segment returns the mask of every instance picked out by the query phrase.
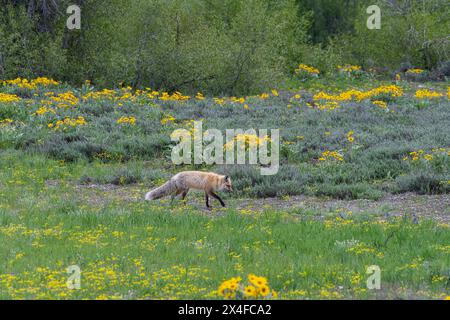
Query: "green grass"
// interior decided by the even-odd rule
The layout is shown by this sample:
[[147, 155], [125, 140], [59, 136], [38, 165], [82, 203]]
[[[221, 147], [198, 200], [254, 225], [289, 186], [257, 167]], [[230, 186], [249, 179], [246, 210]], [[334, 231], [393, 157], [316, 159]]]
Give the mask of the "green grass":
[[[306, 105], [318, 91], [340, 92], [353, 88], [368, 90], [388, 83], [372, 79], [365, 81], [354, 79], [319, 79], [302, 84], [302, 88], [291, 91], [280, 91], [280, 95], [262, 99], [257, 96], [245, 98], [246, 110], [242, 104], [226, 101], [224, 105], [219, 105], [210, 98], [200, 101], [194, 98], [181, 102], [149, 98], [147, 94], [135, 95], [127, 89], [115, 90], [113, 95], [97, 99], [83, 98], [97, 89], [91, 87], [71, 88], [66, 86], [42, 87], [32, 90], [13, 87], [2, 87], [3, 91], [17, 94], [24, 99], [14, 104], [1, 104], [0, 119], [9, 118], [15, 122], [0, 129], [0, 148], [21, 150], [26, 153], [38, 153], [66, 162], [85, 162], [95, 166], [95, 170], [86, 169], [81, 182], [125, 184], [143, 182], [155, 185], [181, 168], [169, 162], [172, 145], [170, 134], [177, 128], [190, 128], [192, 120], [203, 121], [203, 129], [216, 128], [223, 131], [228, 128], [253, 128], [280, 129], [281, 137], [280, 156], [281, 170], [276, 176], [261, 177], [258, 168], [247, 166], [229, 166], [225, 167], [200, 165], [182, 167], [186, 169], [214, 170], [229, 173], [238, 187], [240, 196], [261, 197], [306, 194], [344, 199], [380, 199], [384, 194], [410, 191], [431, 194], [449, 193], [450, 186], [447, 182], [450, 167], [448, 126], [450, 128], [449, 105], [445, 85], [438, 83], [427, 83], [429, 87], [443, 94], [441, 98], [419, 100], [413, 97], [418, 85], [406, 82], [400, 83], [405, 95], [395, 98], [385, 95], [372, 98], [386, 101], [389, 109], [382, 109], [372, 104], [370, 100], [340, 102], [340, 108], [333, 110], [320, 110]], [[58, 102], [53, 102], [48, 106], [41, 101], [71, 90], [78, 99], [78, 104], [57, 108]], [[67, 117], [75, 118], [81, 116], [86, 119], [87, 125], [56, 130], [47, 126]], [[402, 161], [410, 152], [421, 150], [434, 156], [433, 161], [424, 161], [423, 156], [417, 161]], [[326, 150], [339, 152], [344, 157], [342, 162], [329, 159], [323, 163], [318, 160]], [[117, 120], [124, 116], [136, 117], [136, 125], [118, 124]], [[39, 115], [33, 114], [43, 105], [55, 111]], [[162, 124], [161, 120], [172, 115], [176, 120]], [[347, 141], [347, 133], [353, 131], [354, 142]], [[293, 98], [296, 93], [301, 93], [301, 100]], [[101, 164], [108, 164], [107, 170], [101, 169]], [[443, 148], [442, 152], [433, 152], [439, 148]]]
[[[243, 208], [238, 204], [246, 197], [259, 198], [304, 195], [339, 199], [379, 199], [390, 193], [415, 192], [425, 194], [449, 193], [449, 105], [447, 97], [419, 102], [413, 97], [415, 86], [403, 81], [404, 96], [397, 98], [379, 97], [389, 103], [387, 111], [375, 106], [368, 100], [344, 102], [335, 110], [310, 109], [306, 104], [318, 90], [340, 91], [355, 87], [367, 89], [383, 84], [375, 80], [328, 83], [319, 79], [292, 91], [281, 91], [278, 97], [246, 97], [247, 109], [240, 103], [215, 104], [211, 98], [182, 102], [164, 101], [146, 96], [129, 96], [130, 91], [117, 89], [115, 95], [124, 99], [82, 99], [93, 87], [71, 88], [65, 85], [28, 90], [15, 87], [1, 87], [0, 91], [17, 94], [23, 99], [13, 104], [0, 102], [0, 121], [7, 118], [14, 122], [0, 125], [0, 299], [137, 298], [220, 298], [215, 292], [223, 281], [238, 276], [245, 279], [249, 273], [265, 277], [281, 299], [352, 298], [440, 298], [450, 291], [450, 234], [448, 224], [408, 218], [382, 218], [370, 211], [353, 215], [331, 212], [324, 216], [314, 210]], [[191, 120], [203, 120], [204, 128], [281, 128], [282, 143], [279, 174], [272, 176], [260, 176], [258, 166], [175, 166], [170, 161], [170, 132], [179, 127], [189, 128]], [[191, 168], [229, 173], [234, 183], [234, 193], [223, 196], [229, 207], [221, 210], [215, 201], [213, 212], [204, 211], [201, 195], [190, 194], [198, 205], [170, 204], [166, 201], [147, 203], [142, 198], [148, 189], [161, 184], [175, 172]], [[54, 101], [49, 105], [56, 113], [34, 114], [50, 97], [71, 90], [80, 100], [74, 105], [59, 108]], [[366, 290], [367, 266], [378, 265], [381, 269], [381, 290]], [[47, 126], [67, 117], [73, 118], [84, 116], [88, 124], [57, 131]], [[72, 265], [81, 267], [81, 290], [68, 290], [66, 268]], [[319, 160], [325, 150], [342, 153], [343, 161]], [[117, 124], [117, 120], [124, 116], [136, 116], [136, 125]], [[176, 117], [174, 122], [160, 123], [168, 114]], [[411, 151], [423, 150], [416, 161], [412, 159]], [[444, 93], [447, 89], [438, 84], [427, 84]], [[354, 143], [347, 140], [348, 131], [354, 131]], [[296, 92], [303, 96], [297, 103], [291, 100]]]
[[[450, 233], [447, 225], [424, 220], [417, 224], [406, 218], [383, 221], [371, 217], [369, 212], [357, 216], [347, 215], [343, 219], [331, 213], [322, 221], [312, 212], [307, 213], [267, 210], [262, 213], [234, 209], [233, 205], [228, 209], [205, 213], [192, 206], [172, 205], [166, 202], [148, 204], [141, 201], [125, 201], [120, 198], [87, 202], [95, 198], [95, 190], [81, 191], [74, 183], [84, 170], [84, 164], [65, 164], [40, 156], [19, 157], [19, 151], [1, 155], [0, 226], [0, 298], [57, 298], [184, 298], [188, 299], [217, 298], [215, 291], [222, 281], [235, 276], [245, 277], [251, 273], [266, 277], [271, 288], [277, 292], [279, 298], [437, 298], [449, 293]], [[366, 289], [366, 270], [371, 264], [381, 267], [382, 287], [380, 291]], [[68, 290], [66, 267], [77, 264], [81, 269], [81, 290]], [[57, 187], [45, 182], [50, 180], [59, 180]]]

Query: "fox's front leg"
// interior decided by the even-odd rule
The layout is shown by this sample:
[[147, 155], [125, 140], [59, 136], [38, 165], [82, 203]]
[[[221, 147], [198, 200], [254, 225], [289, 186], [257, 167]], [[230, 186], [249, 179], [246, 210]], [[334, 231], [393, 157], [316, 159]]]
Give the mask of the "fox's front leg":
[[215, 198], [221, 203], [222, 207], [226, 207], [225, 203], [223, 201], [218, 195], [211, 191], [210, 194], [211, 196]]

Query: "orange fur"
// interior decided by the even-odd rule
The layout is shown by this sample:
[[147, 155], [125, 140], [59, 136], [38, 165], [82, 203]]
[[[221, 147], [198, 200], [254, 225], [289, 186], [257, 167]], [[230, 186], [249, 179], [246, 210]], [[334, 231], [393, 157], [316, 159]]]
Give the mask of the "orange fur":
[[206, 205], [209, 209], [209, 196], [216, 198], [224, 207], [225, 205], [221, 198], [214, 192], [216, 191], [225, 190], [232, 191], [231, 179], [227, 176], [217, 174], [212, 172], [190, 171], [186, 171], [178, 173], [167, 182], [160, 187], [148, 192], [145, 197], [146, 200], [152, 200], [161, 198], [170, 195], [174, 198], [180, 194], [183, 200], [190, 189], [200, 190], [205, 192]]

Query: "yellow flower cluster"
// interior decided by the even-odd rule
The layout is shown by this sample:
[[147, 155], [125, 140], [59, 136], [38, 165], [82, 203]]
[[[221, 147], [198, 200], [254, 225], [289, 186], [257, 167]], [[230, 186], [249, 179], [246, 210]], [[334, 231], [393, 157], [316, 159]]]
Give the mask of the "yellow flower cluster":
[[344, 161], [344, 156], [338, 152], [336, 151], [331, 151], [327, 150], [323, 152], [322, 151], [322, 156], [317, 160], [321, 161], [334, 160], [340, 161]]
[[218, 290], [218, 294], [228, 299], [234, 298], [236, 297], [236, 293], [239, 288], [240, 284], [240, 281], [243, 279], [240, 277], [234, 277], [230, 279], [225, 281], [219, 286]]
[[235, 299], [237, 295], [242, 296], [245, 298], [252, 298], [256, 299], [263, 298], [276, 298], [277, 294], [274, 290], [271, 291], [266, 278], [257, 276], [253, 274], [248, 274], [248, 284], [241, 284], [242, 278], [240, 277], [234, 277], [230, 279], [225, 281], [219, 286], [218, 290], [218, 294], [223, 297], [227, 299]]
[[242, 98], [238, 98], [233, 96], [234, 97], [230, 97], [231, 102], [236, 103], [244, 104], [245, 102], [245, 98], [241, 97]]
[[[119, 90], [104, 89], [99, 91], [93, 91], [88, 93], [83, 96], [83, 100], [90, 100], [88, 99], [97, 100], [115, 100], [122, 101], [126, 100], [135, 101], [137, 97], [142, 96], [146, 96], [151, 99], [153, 99], [160, 94], [159, 92], [153, 91], [149, 88], [146, 88], [146, 90], [137, 90], [133, 95], [132, 88], [128, 86], [129, 87], [124, 87]], [[123, 105], [120, 102], [119, 105]]]
[[223, 98], [213, 98], [214, 102], [220, 105], [223, 105], [225, 103], [225, 99]]
[[396, 272], [397, 272], [410, 269], [417, 269], [423, 265], [423, 258], [419, 258], [421, 257], [417, 258], [414, 258], [413, 261], [410, 262], [412, 263], [408, 263], [402, 266], [396, 267]]
[[271, 96], [267, 93], [263, 93], [259, 95], [259, 97], [261, 100], [265, 100], [269, 98]]
[[[287, 106], [288, 109], [292, 108], [292, 103], [294, 103], [298, 104], [300, 99], [302, 98], [300, 94], [296, 93], [298, 94], [293, 95], [290, 99], [289, 102], [290, 102]], [[311, 108], [312, 108], [312, 105], [309, 103], [307, 103], [307, 106]]]
[[387, 86], [381, 86], [362, 93], [357, 97], [359, 101], [367, 99], [378, 96], [382, 94], [390, 95], [392, 97], [400, 97], [403, 95], [403, 91], [401, 87], [394, 85], [389, 85]]
[[372, 104], [377, 106], [381, 108], [382, 109], [386, 109], [387, 107], [387, 103], [383, 101], [377, 100], [373, 101], [372, 100]]
[[41, 107], [37, 110], [36, 111], [34, 114], [35, 115], [43, 115], [47, 113], [57, 114], [56, 113], [56, 111], [54, 109], [48, 108], [44, 106]]
[[267, 135], [263, 137], [262, 138], [256, 135], [252, 134], [237, 134], [234, 138], [225, 144], [224, 147], [226, 149], [230, 149], [234, 148], [234, 144], [235, 140], [241, 148], [242, 149], [246, 149], [259, 146], [263, 144], [265, 142], [271, 142], [271, 140]]
[[[135, 101], [137, 94], [135, 95], [133, 95], [133, 93], [124, 89], [122, 89], [123, 94], [115, 99], [120, 100], [124, 100]], [[120, 102], [119, 105], [121, 105]]]
[[443, 97], [443, 94], [436, 92], [431, 91], [427, 89], [421, 89], [417, 90], [414, 96], [418, 99], [430, 99]]
[[444, 253], [446, 253], [450, 254], [450, 245], [437, 245], [433, 246], [436, 250], [441, 251]]
[[[336, 228], [343, 227], [356, 224], [354, 223], [356, 222], [352, 219], [344, 219], [340, 216], [338, 216], [333, 218], [325, 220], [324, 225], [326, 229], [331, 229]], [[345, 213], [349, 216], [353, 215], [352, 211], [349, 211]], [[340, 210], [336, 210], [336, 213], [338, 213], [344, 209], [338, 209]]]
[[0, 128], [5, 127], [8, 125], [12, 124], [13, 122], [14, 121], [8, 118], [7, 118], [3, 120], [0, 120]]
[[339, 94], [338, 95], [328, 94], [322, 91], [314, 95], [313, 99], [317, 101], [318, 100], [322, 100], [343, 101], [349, 101], [353, 99], [358, 97], [361, 93], [361, 91], [351, 89], [351, 90], [346, 91]]
[[347, 140], [351, 143], [355, 142], [354, 141], [354, 137], [353, 134], [354, 136], [354, 131], [352, 130], [348, 132], [347, 135]]
[[135, 125], [136, 121], [136, 118], [134, 116], [126, 117], [128, 116], [123, 116], [117, 120], [116, 123], [119, 124], [126, 124]]
[[420, 74], [424, 72], [424, 70], [423, 69], [415, 68], [413, 69], [408, 69], [406, 72], [406, 73], [411, 74]]
[[[90, 92], [83, 96], [84, 100], [90, 99], [99, 100], [105, 99], [112, 100], [134, 100], [139, 97], [146, 97], [150, 99], [158, 99], [162, 101], [170, 101], [185, 102], [189, 100], [194, 98], [201, 101], [207, 99], [202, 93], [198, 93], [193, 97], [185, 95], [178, 91], [171, 94], [167, 92], [163, 92], [155, 91], [150, 88], [145, 88], [145, 90], [136, 90], [134, 94], [132, 92], [130, 87], [122, 88], [123, 94], [124, 95], [118, 96], [118, 91], [106, 89], [99, 91]], [[231, 97], [229, 99], [223, 98], [213, 97], [213, 101], [218, 104], [221, 105], [225, 104], [228, 100], [233, 103], [245, 104], [245, 98]], [[261, 99], [267, 99], [269, 96], [266, 92], [258, 96]], [[272, 89], [272, 93], [274, 96], [278, 96], [278, 91]]]
[[381, 94], [388, 94], [392, 97], [399, 97], [403, 95], [403, 90], [399, 86], [394, 85], [382, 86], [372, 89], [368, 91], [361, 91], [353, 89], [346, 91], [342, 92], [337, 95], [328, 94], [322, 91], [313, 96], [313, 100], [321, 100], [344, 101], [350, 101], [354, 99], [357, 101], [360, 101], [374, 97], [375, 97]]
[[349, 64], [342, 66], [338, 65], [337, 68], [338, 66], [339, 71], [344, 72], [350, 73], [354, 72], [359, 71], [361, 70], [361, 66], [354, 65], [350, 65]]
[[353, 285], [358, 285], [363, 279], [363, 277], [359, 274], [358, 273], [354, 273], [351, 277], [350, 279], [350, 283]]
[[68, 91], [68, 92], [58, 94], [55, 96], [50, 96], [50, 101], [56, 103], [58, 108], [59, 107], [69, 107], [69, 105], [77, 105], [79, 101], [79, 99], [74, 95], [72, 91]]
[[248, 277], [249, 285], [244, 288], [244, 295], [247, 297], [258, 298], [263, 297], [267, 297], [270, 293], [273, 297], [277, 297], [276, 296], [275, 290], [271, 292], [266, 278], [257, 276], [253, 274], [249, 274]]
[[34, 89], [38, 86], [42, 86], [44, 87], [52, 85], [57, 85], [60, 83], [56, 81], [45, 77], [39, 77], [30, 81], [27, 79], [18, 78], [11, 80], [6, 80], [1, 83], [5, 86], [16, 86], [20, 88], [30, 89]]
[[432, 283], [436, 283], [443, 282], [447, 280], [447, 277], [446, 276], [438, 275], [433, 275], [431, 281]]
[[167, 101], [178, 101], [183, 102], [189, 100], [191, 97], [183, 94], [177, 91], [171, 95], [166, 92], [163, 92], [160, 98], [160, 100]]
[[80, 116], [77, 118], [66, 118], [63, 120], [59, 120], [54, 124], [52, 123], [48, 124], [49, 129], [50, 128], [54, 128], [55, 130], [64, 129], [64, 130], [68, 128], [69, 127], [73, 127], [86, 125], [87, 123], [84, 117]]
[[376, 250], [375, 248], [363, 243], [359, 243], [347, 249], [346, 252], [353, 253], [357, 255], [372, 254], [378, 257], [379, 258], [383, 258], [384, 256], [384, 254], [383, 253]]
[[46, 92], [44, 95], [47, 99], [40, 100], [41, 104], [49, 106], [54, 106], [57, 108], [68, 108], [69, 106], [73, 106], [78, 104], [79, 100], [73, 93], [72, 91], [56, 94], [55, 93], [50, 91], [51, 92]]
[[[317, 104], [316, 107], [320, 110], [324, 110], [331, 111], [340, 108], [340, 106], [338, 102], [334, 101], [328, 101], [324, 104]], [[310, 108], [311, 104], [308, 103], [307, 104]]]
[[115, 95], [116, 95], [116, 91], [109, 89], [102, 89], [104, 90], [90, 92], [83, 96], [83, 100], [87, 100], [91, 99], [96, 100], [102, 100], [107, 99], [105, 100], [110, 100], [114, 99]]
[[176, 120], [175, 117], [172, 116], [172, 115], [168, 115], [166, 116], [160, 121], [162, 125], [165, 125], [171, 122], [172, 123]]
[[22, 99], [16, 95], [12, 94], [2, 93], [0, 93], [0, 103], [7, 103], [18, 102]]
[[[233, 96], [229, 98], [229, 102], [234, 103], [244, 104], [246, 100], [242, 97], [237, 97]], [[220, 105], [224, 105], [227, 101], [227, 99], [225, 98], [220, 98], [214, 97], [213, 100], [216, 104]], [[268, 94], [267, 93], [263, 93], [263, 94], [256, 96], [263, 100], [268, 98]], [[244, 108], [246, 107], [247, 110], [248, 106], [249, 105], [245, 105]]]
[[421, 159], [423, 159], [426, 161], [431, 161], [433, 160], [435, 155], [440, 154], [450, 156], [450, 147], [449, 149], [443, 148], [435, 148], [431, 149], [431, 152], [427, 153], [421, 149], [410, 152], [409, 155], [405, 156], [402, 161], [417, 161]]
[[202, 93], [198, 92], [196, 96], [196, 99], [201, 101], [205, 99], [204, 95]]
[[55, 80], [44, 77], [39, 77], [37, 78], [32, 80], [31, 83], [35, 85], [47, 86], [54, 85], [58, 85], [61, 83]]
[[317, 75], [321, 72], [319, 70], [315, 68], [302, 63], [302, 64], [299, 65], [297, 69], [295, 69], [295, 73], [298, 74], [303, 71], [304, 71], [310, 74]]

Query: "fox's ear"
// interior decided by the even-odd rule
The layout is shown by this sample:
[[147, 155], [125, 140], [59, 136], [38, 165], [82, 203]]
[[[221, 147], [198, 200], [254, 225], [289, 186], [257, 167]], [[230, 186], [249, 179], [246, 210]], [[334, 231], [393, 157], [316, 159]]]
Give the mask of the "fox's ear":
[[224, 181], [228, 181], [229, 180], [229, 176], [227, 174], [224, 179], [226, 180]]

